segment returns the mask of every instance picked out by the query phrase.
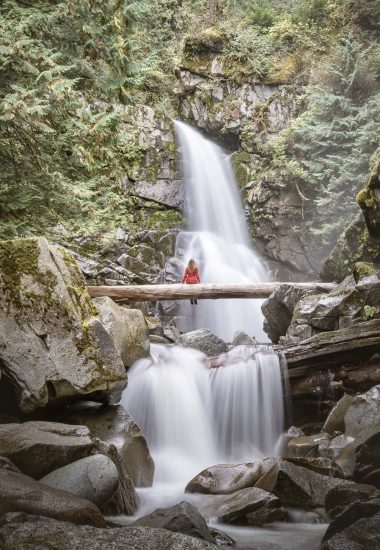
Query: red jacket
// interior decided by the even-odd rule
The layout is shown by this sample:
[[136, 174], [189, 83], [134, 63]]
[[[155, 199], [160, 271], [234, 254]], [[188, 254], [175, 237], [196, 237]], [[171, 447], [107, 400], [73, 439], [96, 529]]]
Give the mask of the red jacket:
[[190, 272], [188, 268], [187, 266], [182, 280], [182, 283], [189, 284], [195, 284], [200, 283], [200, 281], [199, 272], [197, 267], [195, 267], [194, 272]]

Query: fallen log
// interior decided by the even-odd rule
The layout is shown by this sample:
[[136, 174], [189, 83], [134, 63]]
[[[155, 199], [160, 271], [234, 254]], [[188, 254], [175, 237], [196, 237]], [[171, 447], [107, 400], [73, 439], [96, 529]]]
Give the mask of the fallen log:
[[288, 284], [297, 288], [316, 290], [322, 292], [329, 292], [335, 288], [337, 284], [331, 283], [321, 283], [317, 282], [297, 283], [266, 282], [264, 283], [234, 284], [199, 284], [195, 285], [177, 284], [145, 285], [93, 286], [87, 288], [91, 297], [98, 297], [107, 296], [118, 301], [147, 301], [170, 300], [193, 299], [233, 299], [238, 298], [261, 299], [268, 298], [279, 285]]
[[361, 323], [348, 328], [330, 332], [325, 332], [317, 335], [296, 345], [290, 346], [283, 349], [288, 365], [290, 378], [305, 376], [313, 369], [327, 369], [333, 367], [337, 367], [346, 363], [358, 362], [358, 360], [363, 360], [377, 352], [380, 352], [380, 319], [370, 321]]

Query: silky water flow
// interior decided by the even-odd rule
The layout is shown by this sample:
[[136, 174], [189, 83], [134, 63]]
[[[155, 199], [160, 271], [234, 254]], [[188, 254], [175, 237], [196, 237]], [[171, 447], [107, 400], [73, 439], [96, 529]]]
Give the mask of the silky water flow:
[[[171, 506], [183, 500], [194, 503], [209, 522], [215, 517], [215, 496], [183, 494], [187, 483], [204, 468], [221, 463], [242, 463], [280, 454], [285, 421], [286, 365], [269, 345], [237, 346], [226, 353], [221, 368], [211, 368], [207, 357], [198, 350], [152, 344], [150, 357], [136, 362], [129, 371], [129, 384], [123, 396], [123, 404], [139, 425], [146, 438], [155, 463], [154, 487], [138, 490], [140, 505], [137, 516], [142, 516], [159, 507]], [[269, 280], [266, 271], [251, 245], [236, 185], [228, 158], [219, 147], [182, 122], [175, 122], [182, 154], [186, 186], [186, 207], [188, 230], [178, 235], [177, 252], [185, 264], [192, 256], [199, 266], [203, 282], [247, 282]], [[193, 328], [208, 328], [229, 341], [236, 330], [244, 330], [259, 340], [263, 339], [260, 303], [256, 300], [206, 300], [193, 307]], [[305, 545], [310, 550], [318, 548], [324, 527], [312, 525], [282, 525], [266, 529], [219, 526], [237, 540], [239, 549], [290, 549]]]
[[[187, 230], [179, 233], [177, 240], [176, 255], [183, 262], [183, 269], [191, 257], [198, 263], [202, 283], [249, 283], [269, 280], [269, 274], [251, 244], [244, 213], [229, 156], [218, 146], [205, 138], [198, 132], [184, 123], [175, 121], [175, 129], [182, 155], [182, 163], [185, 185], [185, 215], [187, 222]], [[235, 330], [242, 330], [256, 337], [258, 341], [268, 341], [262, 329], [263, 319], [260, 300], [200, 300], [196, 308], [191, 308], [187, 302], [182, 302], [181, 314], [184, 319], [188, 319], [187, 330], [194, 328], [208, 328], [226, 341], [231, 341]]]

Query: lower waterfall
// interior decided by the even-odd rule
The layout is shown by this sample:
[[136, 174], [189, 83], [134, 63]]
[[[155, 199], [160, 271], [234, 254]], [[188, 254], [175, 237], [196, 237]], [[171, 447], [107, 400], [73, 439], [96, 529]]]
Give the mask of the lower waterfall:
[[155, 482], [182, 484], [183, 489], [191, 478], [205, 468], [214, 464], [232, 462], [246, 462], [273, 455], [284, 428], [284, 409], [282, 371], [278, 355], [267, 346], [237, 346], [226, 354], [221, 368], [210, 368], [206, 356], [200, 352], [187, 348], [152, 345], [151, 357], [137, 362], [129, 371], [129, 385], [124, 394], [123, 403], [143, 431], [156, 464]]

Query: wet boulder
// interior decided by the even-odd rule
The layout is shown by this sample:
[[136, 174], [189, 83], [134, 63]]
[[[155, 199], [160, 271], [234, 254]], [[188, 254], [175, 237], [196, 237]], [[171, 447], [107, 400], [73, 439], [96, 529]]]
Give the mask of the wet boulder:
[[324, 506], [325, 498], [328, 493], [332, 488], [349, 483], [345, 480], [341, 479], [319, 474], [307, 468], [294, 464], [289, 461], [276, 458], [265, 460], [266, 473], [256, 482], [255, 486], [271, 493], [280, 498], [283, 505], [305, 508], [306, 509], [320, 507]]
[[222, 501], [215, 510], [215, 514], [219, 519], [225, 523], [247, 523], [251, 525], [261, 525], [275, 521], [280, 521], [286, 519], [287, 515], [285, 510], [281, 507], [281, 503], [280, 499], [266, 491], [255, 487], [250, 487], [235, 492], [225, 497]]
[[149, 333], [147, 324], [141, 311], [136, 309], [128, 309], [118, 306], [113, 300], [108, 297], [101, 297], [93, 300], [99, 312], [99, 318], [105, 328], [112, 339], [119, 352], [125, 366], [131, 366], [136, 360], [149, 355], [150, 348]]
[[24, 473], [38, 479], [58, 468], [90, 455], [94, 448], [94, 444], [90, 437], [88, 427], [41, 421], [32, 421], [21, 424], [10, 424], [0, 425], [0, 455], [8, 458]]
[[77, 548], [84, 550], [124, 549], [133, 550], [215, 550], [216, 546], [203, 540], [162, 529], [139, 527], [125, 527], [104, 529], [88, 526], [80, 526], [44, 517], [34, 516], [26, 514], [6, 514], [0, 521], [0, 540], [6, 550], [19, 550], [29, 548], [49, 548], [49, 550], [70, 550]]
[[126, 471], [133, 481], [134, 485], [138, 487], [148, 487], [152, 485], [154, 473], [154, 463], [149, 451], [146, 440], [137, 424], [134, 420], [127, 412], [122, 405], [97, 408], [90, 408], [80, 411], [71, 414], [65, 418], [66, 423], [81, 424], [87, 426], [92, 436], [97, 438], [107, 444], [111, 444], [115, 446], [120, 456]]
[[208, 527], [204, 519], [194, 506], [184, 501], [174, 506], [166, 508], [161, 508], [157, 509], [148, 515], [138, 519], [133, 525], [138, 526], [157, 528], [161, 528], [205, 540], [211, 543], [215, 543], [215, 540]]
[[180, 346], [196, 349], [202, 352], [208, 356], [215, 356], [227, 352], [228, 348], [227, 344], [208, 329], [198, 329], [181, 335], [175, 343]]
[[212, 494], [216, 495], [221, 494], [229, 494], [248, 487], [252, 487], [255, 483], [263, 474], [262, 465], [262, 461], [257, 461], [252, 463], [236, 464], [221, 464], [210, 467], [202, 471], [189, 482], [185, 490], [186, 492], [195, 493]]
[[119, 484], [119, 473], [113, 461], [104, 455], [97, 454], [92, 456], [81, 459], [61, 468], [57, 469], [40, 479], [40, 483], [56, 489], [62, 490], [88, 500], [96, 505], [100, 508], [104, 507], [116, 492]]
[[[0, 517], [4, 514], [12, 512], [25, 512], [31, 514], [40, 515], [61, 520], [67, 522], [91, 525], [99, 527], [106, 526], [103, 517], [96, 505], [89, 501], [62, 490], [50, 487], [38, 482], [31, 478], [20, 473], [0, 468], [0, 485], [1, 489], [0, 508]], [[2, 540], [0, 534], [0, 547]]]
[[96, 316], [98, 312], [87, 293], [83, 276], [73, 257], [65, 249], [51, 245], [43, 237], [0, 242], [0, 369], [15, 387], [16, 398], [21, 409], [26, 413], [59, 401], [85, 396], [108, 402], [118, 401], [127, 381], [126, 372], [119, 353], [101, 322]]

